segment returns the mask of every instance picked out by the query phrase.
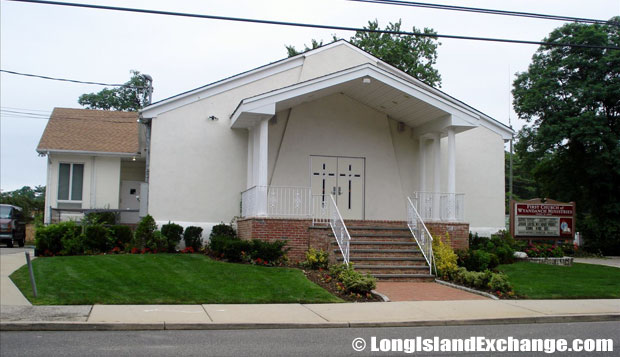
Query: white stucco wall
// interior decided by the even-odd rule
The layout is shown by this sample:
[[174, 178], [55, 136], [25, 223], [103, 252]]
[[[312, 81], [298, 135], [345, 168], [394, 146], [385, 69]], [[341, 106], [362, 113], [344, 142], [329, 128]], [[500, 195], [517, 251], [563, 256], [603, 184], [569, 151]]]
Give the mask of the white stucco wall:
[[48, 172], [45, 214], [46, 222], [50, 222], [50, 206], [54, 208], [58, 208], [58, 184], [60, 163], [69, 163], [84, 164], [83, 182], [81, 208], [83, 209], [92, 208], [106, 208], [117, 209], [119, 201], [120, 167], [120, 158], [116, 157], [97, 157], [82, 155], [72, 155], [66, 154], [62, 155], [50, 154], [48, 158]]
[[[456, 134], [456, 192], [465, 193], [465, 221], [469, 222], [471, 231], [486, 236], [505, 228], [505, 215], [504, 200], [505, 194], [504, 179], [504, 143], [500, 135], [484, 127], [479, 127]], [[447, 170], [447, 138], [442, 138], [442, 157], [443, 161], [442, 176], [446, 178]], [[442, 180], [442, 187], [444, 191], [447, 186], [447, 180]]]
[[271, 181], [273, 186], [301, 186], [310, 187], [310, 155], [353, 157], [365, 158], [365, 219], [405, 219], [405, 203], [398, 166], [387, 116], [341, 94], [336, 94], [294, 107], [291, 113]]

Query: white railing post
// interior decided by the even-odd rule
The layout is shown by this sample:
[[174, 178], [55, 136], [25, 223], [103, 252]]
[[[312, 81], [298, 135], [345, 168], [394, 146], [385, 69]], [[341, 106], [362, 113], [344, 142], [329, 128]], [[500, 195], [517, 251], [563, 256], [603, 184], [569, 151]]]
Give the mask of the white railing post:
[[422, 253], [429, 266], [429, 274], [432, 274], [432, 268], [434, 264], [434, 257], [432, 247], [433, 238], [424, 223], [422, 218], [416, 209], [410, 197], [407, 197], [408, 209], [408, 226]]
[[415, 192], [411, 198], [413, 205], [423, 220], [435, 220], [455, 222], [460, 222], [464, 221], [464, 193], [458, 193], [424, 192]]

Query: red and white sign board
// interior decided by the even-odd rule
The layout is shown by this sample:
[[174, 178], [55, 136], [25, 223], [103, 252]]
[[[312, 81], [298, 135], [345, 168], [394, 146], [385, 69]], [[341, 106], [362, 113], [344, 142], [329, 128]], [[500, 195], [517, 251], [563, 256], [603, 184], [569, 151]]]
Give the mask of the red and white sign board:
[[513, 236], [518, 237], [544, 237], [569, 239], [573, 237], [574, 231], [574, 221], [575, 209], [573, 204], [539, 203], [534, 203], [514, 202], [513, 229]]

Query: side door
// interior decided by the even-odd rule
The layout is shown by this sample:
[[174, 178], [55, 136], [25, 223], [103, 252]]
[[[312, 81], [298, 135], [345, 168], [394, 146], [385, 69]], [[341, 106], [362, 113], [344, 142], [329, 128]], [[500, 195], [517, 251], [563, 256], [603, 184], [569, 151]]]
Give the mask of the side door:
[[134, 212], [121, 212], [120, 217], [121, 223], [137, 223], [139, 220], [139, 213], [138, 211], [140, 207], [139, 197], [140, 193], [140, 181], [121, 181], [120, 186], [120, 193], [119, 208], [122, 210], [137, 210]]

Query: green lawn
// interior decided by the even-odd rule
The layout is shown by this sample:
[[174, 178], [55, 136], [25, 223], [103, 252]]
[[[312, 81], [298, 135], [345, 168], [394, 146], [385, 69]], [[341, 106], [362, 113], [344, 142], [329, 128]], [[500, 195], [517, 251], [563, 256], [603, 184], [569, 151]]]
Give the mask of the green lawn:
[[620, 269], [618, 268], [596, 265], [575, 263], [570, 267], [522, 262], [514, 264], [500, 265], [497, 269], [506, 273], [517, 295], [533, 299], [570, 299], [593, 298], [620, 298]]
[[322, 303], [343, 301], [305, 278], [302, 271], [297, 269], [266, 267], [218, 262], [199, 254], [179, 254], [133, 255], [118, 255], [80, 256], [38, 258], [32, 261], [38, 290], [38, 298], [33, 298], [27, 267], [22, 267], [12, 274], [11, 278], [29, 300], [36, 305], [118, 304], [188, 304], [211, 303]]

